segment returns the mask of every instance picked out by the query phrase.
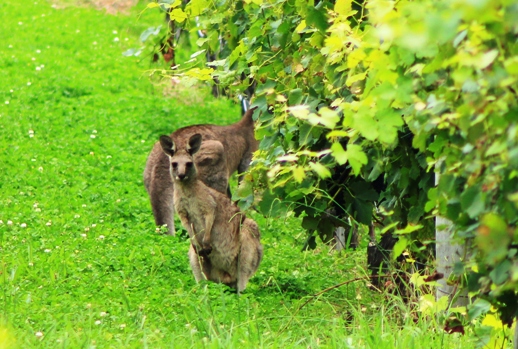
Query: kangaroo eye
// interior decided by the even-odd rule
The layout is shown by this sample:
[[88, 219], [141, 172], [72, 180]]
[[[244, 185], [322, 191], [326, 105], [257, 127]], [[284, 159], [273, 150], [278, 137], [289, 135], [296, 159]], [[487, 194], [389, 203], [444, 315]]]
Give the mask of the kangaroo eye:
[[176, 169], [178, 166], [179, 165], [175, 162], [172, 162], [171, 165], [173, 169]]
[[188, 169], [192, 168], [193, 164], [192, 162], [187, 162], [186, 165], [187, 170]]

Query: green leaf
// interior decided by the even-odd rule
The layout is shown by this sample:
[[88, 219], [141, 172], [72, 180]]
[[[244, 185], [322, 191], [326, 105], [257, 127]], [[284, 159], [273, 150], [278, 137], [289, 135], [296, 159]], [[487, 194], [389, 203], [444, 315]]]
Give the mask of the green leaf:
[[159, 34], [161, 27], [162, 26], [159, 26], [155, 27], [150, 27], [145, 30], [140, 36], [140, 38], [139, 38], [141, 42], [145, 42], [151, 35], [154, 35], [155, 36]]
[[372, 222], [372, 217], [374, 206], [371, 201], [370, 202], [355, 198], [353, 202], [353, 206], [355, 213], [354, 217], [358, 222], [366, 225], [370, 225]]
[[319, 175], [319, 177], [323, 179], [331, 177], [331, 173], [329, 169], [323, 165], [317, 162], [309, 162], [309, 164], [313, 171]]
[[408, 245], [408, 240], [404, 237], [400, 236], [394, 246], [392, 253], [392, 259], [395, 260], [404, 252]]
[[469, 321], [475, 320], [475, 319], [479, 318], [482, 314], [486, 314], [490, 309], [491, 305], [488, 301], [481, 298], [477, 298], [474, 303], [470, 306], [469, 305], [468, 313], [468, 317]]
[[510, 274], [510, 270], [512, 266], [512, 264], [509, 260], [505, 260], [496, 266], [496, 268], [491, 271], [489, 275], [491, 279], [496, 285], [500, 285], [507, 281], [509, 278]]
[[315, 27], [321, 31], [324, 32], [326, 31], [329, 25], [327, 18], [327, 17], [324, 10], [319, 10], [313, 7], [310, 7], [306, 19], [306, 23]]
[[462, 193], [460, 198], [461, 202], [461, 206], [462, 210], [468, 214], [470, 218], [475, 218], [482, 213], [485, 209], [485, 196], [482, 192], [480, 186], [472, 186], [467, 189]]
[[303, 94], [302, 89], [298, 88], [291, 90], [288, 95], [288, 104], [291, 106], [301, 104], [303, 98]]
[[347, 161], [347, 154], [340, 143], [336, 142], [332, 144], [331, 149], [331, 153], [337, 162], [338, 164], [342, 165], [346, 163]]
[[348, 144], [346, 152], [346, 156], [348, 160], [351, 165], [354, 174], [357, 175], [359, 174], [363, 165], [367, 164], [368, 160], [368, 159], [366, 155], [363, 151], [361, 147], [361, 146], [354, 144]]

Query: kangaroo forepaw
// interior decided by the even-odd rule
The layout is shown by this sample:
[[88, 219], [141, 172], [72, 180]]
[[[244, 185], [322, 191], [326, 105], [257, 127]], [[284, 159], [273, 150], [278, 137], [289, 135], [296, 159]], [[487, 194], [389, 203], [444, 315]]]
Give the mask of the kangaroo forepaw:
[[210, 246], [203, 246], [198, 252], [199, 255], [205, 257], [209, 255], [212, 251], [212, 246], [208, 245]]

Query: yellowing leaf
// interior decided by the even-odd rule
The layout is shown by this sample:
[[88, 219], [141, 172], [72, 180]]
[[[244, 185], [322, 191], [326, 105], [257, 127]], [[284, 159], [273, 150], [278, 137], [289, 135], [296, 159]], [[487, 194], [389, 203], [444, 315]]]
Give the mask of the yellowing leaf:
[[502, 321], [498, 319], [495, 315], [491, 314], [486, 314], [482, 322], [483, 325], [492, 327], [496, 329], [502, 329], [503, 327]]
[[307, 107], [306, 106], [298, 105], [297, 106], [293, 106], [288, 108], [289, 112], [295, 117], [303, 120], [307, 120], [309, 115], [309, 111]]
[[329, 169], [321, 164], [320, 163], [310, 162], [309, 164], [313, 171], [319, 175], [319, 177], [323, 179], [331, 177], [331, 173]]
[[335, 7], [334, 5], [334, 10], [337, 14], [342, 15], [346, 15], [350, 13], [352, 8], [352, 0], [336, 0]]
[[299, 157], [295, 154], [286, 154], [286, 155], [278, 157], [277, 160], [277, 161], [284, 162], [290, 162], [297, 161]]
[[[198, 16], [202, 14], [209, 5], [209, 4], [207, 0], [191, 0], [188, 4], [186, 8], [186, 10], [190, 15], [191, 16]], [[180, 3], [182, 1], [178, 0], [173, 4]]]
[[171, 20], [173, 20], [179, 23], [181, 23], [187, 19], [187, 16], [183, 10], [179, 8], [175, 8], [174, 10], [170, 12], [170, 16]]
[[306, 22], [305, 20], [302, 20], [298, 25], [295, 30], [298, 33], [300, 33], [307, 27]]
[[349, 86], [358, 81], [364, 80], [366, 78], [367, 72], [363, 72], [365, 73], [359, 73], [348, 77], [346, 81], [346, 85]]
[[294, 179], [299, 183], [301, 183], [304, 179], [306, 177], [304, 168], [299, 166], [292, 168], [292, 171]]
[[210, 68], [206, 68], [202, 69], [198, 68], [193, 68], [185, 73], [186, 76], [192, 77], [202, 81], [207, 81], [212, 79], [212, 75], [211, 75], [214, 70], [215, 69]]
[[494, 49], [490, 51], [489, 51], [482, 55], [482, 56], [476, 63], [477, 68], [482, 69], [483, 69], [489, 66], [495, 60], [499, 53], [498, 50]]

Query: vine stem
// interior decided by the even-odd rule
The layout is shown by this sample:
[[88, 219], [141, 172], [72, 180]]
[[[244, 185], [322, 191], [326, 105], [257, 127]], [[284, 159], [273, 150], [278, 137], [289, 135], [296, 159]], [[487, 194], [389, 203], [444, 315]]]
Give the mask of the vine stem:
[[310, 296], [295, 312], [291, 317], [288, 323], [279, 331], [279, 335], [285, 331], [291, 324], [296, 315], [300, 312], [302, 308], [306, 306], [307, 304], [315, 298], [323, 294], [340, 287], [354, 282], [361, 281], [369, 281], [375, 278], [391, 277], [391, 274], [385, 274], [383, 275], [367, 276], [351, 279], [329, 287], [317, 293]]

